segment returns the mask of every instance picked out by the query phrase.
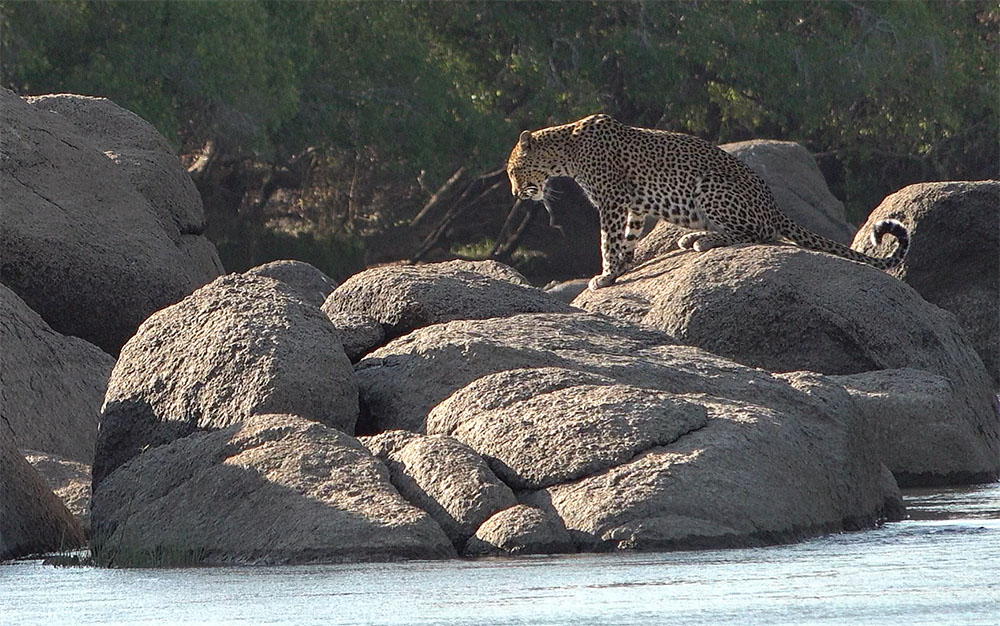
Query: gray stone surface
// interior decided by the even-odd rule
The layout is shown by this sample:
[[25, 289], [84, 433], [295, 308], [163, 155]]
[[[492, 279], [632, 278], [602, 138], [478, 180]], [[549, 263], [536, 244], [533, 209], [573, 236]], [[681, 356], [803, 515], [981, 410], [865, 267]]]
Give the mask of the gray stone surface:
[[[432, 410], [427, 422], [427, 432], [448, 434], [466, 443], [486, 458], [499, 477], [516, 489], [537, 489], [583, 477], [623, 463], [639, 452], [658, 445], [665, 445], [706, 424], [706, 410], [701, 406], [678, 399], [672, 394], [615, 383], [613, 378], [558, 388], [558, 380], [569, 378], [571, 370], [538, 369], [509, 371], [480, 378], [455, 393]], [[504, 397], [497, 406], [486, 411], [477, 406], [483, 398]], [[525, 393], [526, 397], [510, 398], [507, 392], [511, 387]]]
[[576, 551], [576, 547], [560, 518], [553, 511], [525, 505], [519, 504], [495, 514], [480, 526], [475, 535], [467, 544], [465, 552], [466, 556], [488, 556], [571, 553]]
[[249, 269], [246, 274], [268, 277], [284, 283], [295, 289], [301, 299], [318, 307], [322, 306], [329, 294], [337, 287], [337, 283], [318, 269], [307, 263], [295, 260], [277, 260]]
[[[961, 391], [944, 376], [914, 369], [896, 369], [828, 377], [832, 381], [844, 386], [862, 412], [877, 438], [880, 457], [893, 473], [901, 487], [919, 487], [990, 482], [995, 479], [996, 455], [994, 448], [986, 444], [983, 435], [967, 418], [967, 408]], [[995, 409], [1000, 415], [1000, 406]]]
[[30, 450], [23, 450], [25, 458], [77, 520], [85, 533], [89, 535], [90, 521], [91, 485], [92, 481], [90, 465], [67, 459], [48, 453]]
[[[347, 355], [352, 362], [357, 362], [371, 351], [384, 344], [386, 339], [384, 327], [373, 318], [364, 314], [339, 312], [334, 311], [326, 314], [336, 329]], [[323, 311], [327, 312], [325, 305]]]
[[[375, 422], [459, 434], [463, 424], [482, 425], [486, 433], [470, 432], [470, 440], [523, 447], [509, 459], [558, 450], [559, 459], [599, 459], [580, 473], [558, 478], [559, 462], [547, 468], [558, 482], [542, 489], [518, 492], [520, 503], [555, 512], [563, 521], [576, 547], [583, 550], [646, 549], [749, 545], [792, 540], [822, 532], [863, 527], [900, 514], [898, 489], [887, 475], [850, 395], [838, 384], [822, 380], [806, 392], [767, 372], [742, 366], [694, 348], [671, 345], [669, 335], [593, 315], [526, 314], [504, 319], [450, 322], [420, 329], [377, 350], [358, 365], [358, 377], [367, 408]], [[564, 415], [574, 411], [555, 402], [531, 404], [539, 395], [559, 398], [572, 393], [612, 408], [589, 419], [597, 432], [587, 432], [588, 418], [567, 419], [566, 429], [580, 436], [565, 436], [547, 422], [547, 414]], [[503, 419], [522, 429], [523, 441], [507, 434]], [[518, 410], [534, 417], [535, 424], [518, 423]], [[496, 426], [477, 421], [484, 414], [502, 422]], [[619, 427], [607, 427], [606, 415], [617, 415]], [[665, 417], [665, 426], [651, 418], [659, 409]], [[623, 409], [630, 400], [639, 409], [632, 414]], [[496, 470], [502, 460], [484, 453]], [[504, 407], [513, 407], [511, 419], [502, 417]]]
[[95, 488], [93, 504], [93, 551], [98, 563], [114, 566], [241, 563], [266, 564], [443, 558], [455, 556], [454, 548], [442, 530], [428, 515], [405, 501], [390, 483], [389, 472], [357, 440], [327, 426], [291, 415], [256, 415], [238, 423], [210, 432], [199, 432], [145, 452], [116, 469]]
[[336, 331], [321, 310], [301, 301], [292, 288], [270, 278], [235, 274], [221, 277], [178, 303], [150, 317], [125, 347], [111, 376], [101, 418], [101, 427], [93, 470], [95, 486], [109, 473], [147, 446], [161, 445], [199, 429], [224, 428], [257, 413], [292, 412], [353, 434], [358, 413], [357, 390], [351, 366], [342, 348]]
[[970, 458], [982, 461], [975, 475], [996, 477], [1000, 471], [1000, 424], [990, 379], [980, 359], [952, 315], [929, 303], [910, 287], [886, 273], [835, 257], [782, 246], [740, 246], [699, 253], [671, 253], [624, 276], [617, 284], [597, 292], [584, 292], [574, 303], [584, 309], [659, 328], [679, 342], [694, 345], [745, 364], [776, 372], [807, 370], [836, 375], [905, 368], [918, 369], [947, 378], [954, 390], [950, 399], [952, 428], [963, 430], [980, 451]]
[[889, 243], [883, 243], [881, 248], [875, 248], [870, 240], [871, 229], [878, 220], [890, 218], [900, 220], [911, 232], [911, 245], [904, 263], [892, 273], [913, 287], [927, 300], [954, 314], [992, 376], [995, 389], [1000, 389], [1000, 180], [926, 183], [909, 186], [887, 197], [872, 213], [857, 234], [853, 246], [868, 254], [887, 255]]
[[[34, 99], [32, 105], [7, 90], [0, 90], [0, 122], [5, 130], [5, 157], [0, 167], [0, 194], [4, 199], [0, 233], [5, 248], [0, 263], [2, 282], [13, 290], [56, 331], [85, 339], [114, 355], [148, 315], [180, 299], [222, 271], [214, 247], [200, 235], [203, 219], [200, 201], [176, 157], [170, 154], [162, 138], [133, 114], [105, 100], [83, 99], [77, 96]], [[68, 108], [78, 109], [73, 121], [53, 109], [67, 113]]]
[[389, 468], [392, 483], [406, 499], [428, 513], [444, 530], [459, 551], [480, 525], [498, 511], [517, 504], [511, 488], [500, 481], [481, 456], [468, 446], [453, 438], [444, 436], [428, 436], [402, 431], [388, 431], [377, 436], [361, 438], [362, 442]]
[[344, 313], [359, 315], [372, 319], [382, 326], [388, 339], [399, 337], [417, 328], [457, 319], [479, 319], [508, 316], [526, 312], [574, 312], [573, 308], [532, 286], [517, 272], [505, 265], [492, 261], [451, 261], [415, 266], [397, 265], [371, 268], [349, 278], [332, 293], [322, 308], [329, 315]]
[[40, 475], [34, 470], [14, 444], [13, 437], [5, 425], [0, 422], [0, 561], [48, 552], [72, 550], [84, 546], [84, 534], [79, 524], [67, 508], [51, 490]]
[[19, 448], [40, 450], [88, 464], [93, 460], [100, 411], [109, 376], [115, 363], [113, 358], [95, 346], [79, 338], [66, 336], [54, 331], [12, 291], [0, 284], [0, 413], [5, 421], [3, 426], [13, 432], [15, 445]]

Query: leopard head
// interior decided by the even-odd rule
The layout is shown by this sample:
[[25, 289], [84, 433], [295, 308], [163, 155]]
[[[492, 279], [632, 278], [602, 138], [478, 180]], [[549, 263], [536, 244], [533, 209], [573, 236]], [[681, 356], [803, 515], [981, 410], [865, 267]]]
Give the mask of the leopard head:
[[511, 184], [512, 195], [520, 199], [542, 200], [544, 184], [549, 176], [549, 168], [545, 167], [545, 150], [539, 145], [538, 141], [528, 130], [522, 132], [517, 143], [511, 153], [507, 163], [507, 171]]

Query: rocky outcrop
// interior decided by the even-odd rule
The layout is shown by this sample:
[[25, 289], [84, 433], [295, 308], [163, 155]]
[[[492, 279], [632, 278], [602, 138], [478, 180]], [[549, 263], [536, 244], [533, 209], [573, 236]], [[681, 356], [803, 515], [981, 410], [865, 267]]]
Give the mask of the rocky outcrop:
[[390, 483], [389, 471], [355, 439], [322, 424], [291, 415], [256, 415], [218, 430], [198, 432], [145, 452], [117, 468], [96, 487], [93, 504], [93, 550], [96, 561], [111, 566], [247, 563], [266, 564], [436, 558], [452, 557], [456, 554], [447, 536], [426, 513], [406, 502]]
[[815, 233], [844, 244], [851, 242], [855, 229], [846, 222], [843, 204], [832, 195], [820, 170], [811, 154], [801, 145], [795, 142], [767, 140], [751, 140], [721, 145], [720, 147], [750, 166], [767, 184], [771, 190], [779, 210], [800, 225]]
[[345, 318], [335, 318], [339, 314], [357, 315], [359, 320], [372, 320], [383, 328], [386, 339], [399, 337], [417, 328], [457, 319], [479, 319], [508, 316], [526, 312], [571, 312], [573, 308], [533, 287], [513, 269], [493, 261], [451, 261], [417, 266], [387, 266], [368, 269], [348, 279], [333, 292], [322, 307], [324, 311], [343, 326]]
[[0, 124], [4, 131], [5, 158], [0, 166], [0, 194], [5, 199], [0, 226], [5, 251], [0, 262], [1, 281], [14, 291], [56, 331], [85, 339], [114, 355], [147, 316], [181, 298], [222, 272], [214, 247], [201, 236], [204, 220], [200, 200], [182, 167], [161, 136], [138, 117], [105, 100], [70, 96], [36, 98], [29, 103], [7, 90], [0, 90]]
[[516, 505], [516, 500], [510, 488], [500, 481], [483, 459], [472, 449], [454, 438], [443, 436], [426, 436], [404, 431], [389, 431], [376, 436], [362, 438], [362, 442], [389, 468], [392, 483], [406, 499], [428, 513], [443, 529], [460, 552], [482, 523], [498, 511]]
[[272, 279], [246, 275], [230, 275], [221, 277], [175, 305], [150, 316], [124, 348], [108, 383], [93, 471], [95, 488], [109, 473], [147, 447], [162, 445], [198, 430], [224, 428], [259, 413], [290, 412], [353, 434], [358, 413], [357, 390], [350, 364], [342, 349], [336, 330], [319, 309], [300, 300], [293, 289]]
[[293, 288], [301, 299], [318, 307], [322, 306], [329, 294], [337, 287], [337, 283], [321, 271], [310, 264], [294, 260], [278, 260], [249, 269], [245, 274], [271, 278], [279, 281]]
[[1000, 247], [1000, 182], [996, 181], [928, 183], [911, 185], [888, 197], [874, 210], [856, 236], [852, 246], [869, 254], [883, 255], [888, 253], [888, 241], [876, 249], [870, 240], [871, 230], [877, 220], [892, 218], [901, 221], [910, 230], [911, 244], [905, 262], [892, 273], [914, 288], [927, 300], [954, 314], [992, 376], [995, 388], [1000, 389], [1000, 265], [997, 258]]
[[101, 406], [114, 359], [98, 348], [79, 338], [65, 336], [54, 331], [12, 291], [0, 284], [0, 412], [18, 448], [39, 450], [87, 464], [92, 463]]
[[91, 479], [90, 465], [42, 452], [30, 450], [23, 450], [25, 459], [44, 480], [47, 485], [73, 515], [79, 523], [85, 534], [89, 534], [90, 525]]
[[84, 535], [80, 526], [60, 500], [52, 492], [41, 477], [29, 464], [16, 447], [12, 436], [5, 424], [0, 423], [0, 561], [48, 552], [72, 550], [84, 546]]
[[[909, 367], [945, 377], [955, 390], [945, 400], [952, 406], [950, 427], [964, 431], [971, 448], [965, 449], [966, 469], [954, 474], [947, 464], [926, 467], [921, 474], [937, 476], [937, 482], [962, 482], [970, 476], [995, 477], [1000, 471], [1000, 427], [989, 378], [979, 358], [951, 315], [925, 301], [913, 289], [883, 272], [828, 255], [782, 246], [740, 246], [704, 252], [671, 253], [620, 278], [617, 284], [597, 292], [585, 292], [573, 302], [581, 308], [662, 329], [680, 343], [694, 345], [745, 364], [776, 372], [803, 370], [839, 375]], [[923, 437], [925, 451], [916, 455], [921, 459], [944, 458], [935, 451], [936, 441]]]
[[[513, 483], [522, 504], [557, 513], [579, 549], [664, 548], [744, 545], [794, 539], [819, 532], [865, 526], [886, 515], [899, 515], [898, 493], [885, 476], [849, 394], [839, 385], [827, 382], [824, 393], [806, 393], [764, 371], [747, 368], [693, 348], [671, 345], [669, 336], [590, 315], [525, 314], [503, 319], [452, 322], [420, 329], [377, 350], [358, 365], [358, 377], [366, 407], [376, 422], [452, 434], [480, 452], [499, 476]], [[569, 435], [552, 426], [561, 422]], [[482, 548], [470, 540], [470, 550]]]

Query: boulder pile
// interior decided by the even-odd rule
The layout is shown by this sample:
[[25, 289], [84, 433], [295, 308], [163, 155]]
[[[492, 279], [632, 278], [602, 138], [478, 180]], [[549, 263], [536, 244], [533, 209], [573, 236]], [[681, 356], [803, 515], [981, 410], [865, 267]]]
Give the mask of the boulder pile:
[[[148, 124], [106, 101], [66, 95], [25, 100], [2, 91], [4, 123], [18, 131], [0, 178], [17, 207], [3, 213], [3, 420], [0, 427], [0, 559], [80, 547], [88, 537], [95, 562], [108, 566], [299, 563], [756, 546], [869, 527], [904, 515], [900, 486], [954, 485], [993, 480], [1000, 474], [1000, 415], [994, 390], [995, 335], [978, 327], [996, 316], [996, 286], [983, 259], [995, 259], [996, 183], [957, 183], [900, 191], [877, 211], [905, 222], [913, 233], [913, 255], [895, 276], [841, 259], [787, 246], [740, 246], [699, 253], [673, 250], [672, 232], [660, 225], [640, 244], [636, 266], [612, 287], [571, 297], [572, 289], [543, 292], [500, 263], [467, 261], [369, 268], [338, 285], [311, 266], [289, 260], [222, 277], [213, 248], [199, 235], [204, 217], [185, 176]], [[731, 146], [792, 203], [843, 242], [842, 213], [801, 147], [776, 141]], [[946, 234], [941, 215], [961, 213], [974, 230], [950, 252], [960, 265], [923, 259]], [[66, 255], [52, 255], [47, 244], [65, 246]]]

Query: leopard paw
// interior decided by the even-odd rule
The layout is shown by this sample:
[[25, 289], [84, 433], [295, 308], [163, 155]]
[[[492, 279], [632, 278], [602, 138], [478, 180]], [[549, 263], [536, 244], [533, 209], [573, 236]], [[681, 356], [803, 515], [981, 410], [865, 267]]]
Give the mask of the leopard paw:
[[609, 274], [602, 274], [593, 277], [589, 282], [588, 286], [591, 291], [595, 291], [601, 288], [609, 286], [615, 283], [616, 277]]

